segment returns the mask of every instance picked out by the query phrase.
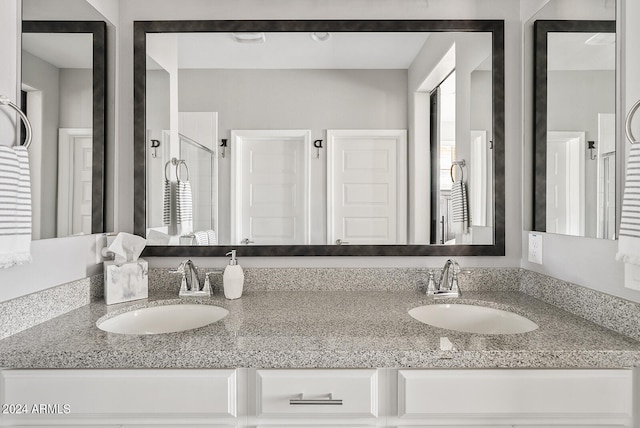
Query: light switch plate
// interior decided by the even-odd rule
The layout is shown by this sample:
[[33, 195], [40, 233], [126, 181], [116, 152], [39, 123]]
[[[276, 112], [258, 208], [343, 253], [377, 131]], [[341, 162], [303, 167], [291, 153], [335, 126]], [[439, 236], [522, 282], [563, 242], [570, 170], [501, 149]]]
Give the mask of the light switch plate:
[[528, 260], [533, 263], [543, 264], [542, 247], [543, 239], [543, 235], [539, 233], [529, 232], [528, 253]]

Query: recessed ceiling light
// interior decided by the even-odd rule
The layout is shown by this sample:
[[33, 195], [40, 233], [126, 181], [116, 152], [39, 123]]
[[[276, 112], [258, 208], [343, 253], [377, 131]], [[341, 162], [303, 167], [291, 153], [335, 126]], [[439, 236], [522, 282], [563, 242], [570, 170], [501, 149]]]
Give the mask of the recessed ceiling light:
[[266, 35], [262, 32], [236, 32], [231, 34], [232, 38], [239, 43], [266, 43]]
[[327, 32], [314, 32], [312, 33], [311, 34], [311, 38], [316, 41], [323, 42], [329, 40], [331, 37], [331, 33]]

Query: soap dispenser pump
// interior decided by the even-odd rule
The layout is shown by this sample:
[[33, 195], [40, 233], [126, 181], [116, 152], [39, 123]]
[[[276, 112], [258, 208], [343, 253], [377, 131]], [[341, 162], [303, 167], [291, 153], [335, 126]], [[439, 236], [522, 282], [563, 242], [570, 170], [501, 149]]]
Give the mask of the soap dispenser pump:
[[236, 258], [236, 250], [233, 250], [225, 255], [231, 256], [229, 263], [225, 268], [223, 275], [223, 282], [224, 294], [227, 299], [236, 299], [241, 297], [243, 289], [244, 279], [244, 273]]

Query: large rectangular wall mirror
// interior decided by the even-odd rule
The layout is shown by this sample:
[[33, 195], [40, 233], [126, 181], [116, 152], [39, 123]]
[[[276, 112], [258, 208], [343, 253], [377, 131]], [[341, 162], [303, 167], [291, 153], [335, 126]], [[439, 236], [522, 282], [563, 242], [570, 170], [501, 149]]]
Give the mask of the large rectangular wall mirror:
[[135, 143], [135, 232], [149, 240], [145, 255], [222, 255], [232, 246], [246, 256], [303, 255], [504, 255], [504, 23], [500, 21], [442, 21], [147, 21], [134, 23]]
[[[616, 239], [616, 178], [617, 174], [616, 137], [616, 27], [614, 2], [592, 2], [585, 3], [586, 10], [598, 17], [610, 17], [611, 20], [567, 19], [536, 19], [534, 23], [534, 145], [535, 149], [534, 184], [534, 230], [551, 233], [607, 239]], [[553, 1], [548, 7], [555, 6]]]
[[53, 238], [104, 232], [104, 194], [106, 90], [106, 24], [101, 21], [26, 21], [22, 21], [22, 105], [33, 126], [33, 139], [29, 152], [32, 169], [33, 219], [33, 239]]

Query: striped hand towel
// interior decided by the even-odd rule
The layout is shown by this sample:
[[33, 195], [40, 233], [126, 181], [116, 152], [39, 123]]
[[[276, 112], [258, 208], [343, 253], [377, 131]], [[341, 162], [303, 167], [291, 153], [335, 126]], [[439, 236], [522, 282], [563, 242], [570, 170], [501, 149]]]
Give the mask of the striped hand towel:
[[166, 178], [164, 182], [163, 199], [163, 221], [164, 225], [171, 225], [171, 209], [172, 205], [171, 192], [172, 183]]
[[177, 224], [181, 224], [192, 221], [193, 217], [192, 196], [190, 182], [178, 180], [176, 188], [176, 214]]
[[6, 268], [31, 261], [30, 249], [32, 229], [31, 194], [29, 163], [27, 148], [22, 147], [14, 147], [0, 146], [0, 268]]
[[211, 229], [210, 229], [206, 231], [208, 236], [208, 244], [211, 245], [217, 245], [217, 237], [215, 231]]
[[209, 245], [208, 236], [206, 231], [195, 231], [194, 234], [196, 245], [203, 246]]
[[469, 215], [468, 200], [466, 188], [466, 184], [462, 181], [456, 181], [452, 183], [451, 197], [452, 215], [452, 229], [455, 234], [467, 233], [469, 226]]
[[616, 259], [629, 264], [640, 265], [640, 143], [634, 143], [631, 148], [627, 166], [626, 177], [626, 181], [622, 204], [622, 213], [617, 254]]

